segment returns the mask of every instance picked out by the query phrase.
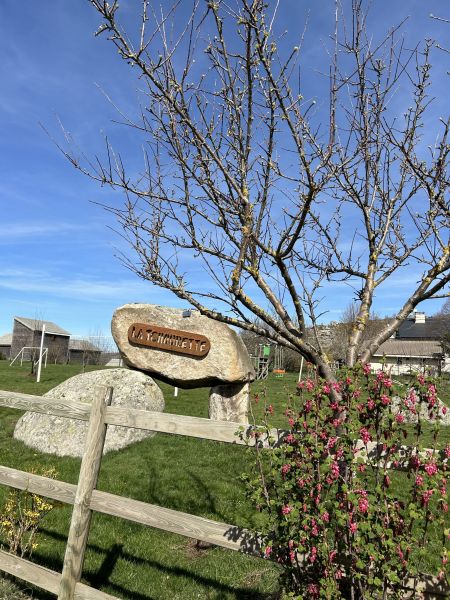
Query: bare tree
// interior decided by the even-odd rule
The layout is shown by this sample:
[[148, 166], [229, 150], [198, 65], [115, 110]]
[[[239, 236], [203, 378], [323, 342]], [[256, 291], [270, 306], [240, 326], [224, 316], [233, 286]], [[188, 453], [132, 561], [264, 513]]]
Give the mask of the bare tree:
[[[330, 325], [330, 348], [332, 356], [337, 360], [341, 360], [345, 359], [348, 347], [348, 342], [357, 321], [358, 311], [358, 307], [355, 303], [351, 303], [346, 307], [341, 316], [340, 321]], [[383, 330], [384, 326], [390, 322], [388, 317], [383, 318], [371, 311], [359, 343], [358, 354], [361, 349]]]
[[[450, 278], [448, 226], [448, 118], [433, 124], [434, 142], [427, 150], [423, 137], [425, 123], [429, 129], [430, 82], [432, 42], [408, 51], [396, 26], [376, 44], [367, 31], [366, 14], [362, 0], [353, 0], [348, 17], [336, 3], [335, 28], [330, 44], [329, 99], [325, 117], [314, 101], [303, 97], [299, 65], [302, 54], [302, 38], [291, 49], [277, 32], [278, 2], [268, 3], [258, 0], [194, 0], [192, 13], [182, 21], [179, 1], [162, 13], [144, 0], [137, 36], [123, 30], [118, 1], [89, 0], [102, 19], [96, 35], [106, 34], [123, 60], [137, 71], [142, 89], [140, 114], [134, 119], [121, 113], [123, 123], [133, 129], [144, 145], [142, 172], [134, 178], [107, 139], [105, 157], [92, 161], [69, 145], [61, 148], [74, 166], [99, 182], [123, 190], [127, 199], [121, 207], [110, 207], [135, 253], [124, 261], [139, 276], [170, 291], [210, 317], [270, 339], [296, 351], [318, 366], [323, 377], [333, 378], [317, 328], [323, 311], [321, 300], [323, 286], [348, 284], [355, 301], [355, 318], [348, 337], [346, 360], [352, 366], [358, 358], [365, 361], [421, 301], [443, 295]], [[415, 288], [398, 311], [371, 340], [363, 340], [376, 294], [382, 293], [383, 284], [406, 267], [414, 270]], [[407, 111], [401, 116], [390, 104], [398, 88], [409, 94]], [[189, 270], [193, 256], [209, 275], [209, 283], [202, 290], [197, 275]], [[311, 323], [312, 337], [305, 335]]]

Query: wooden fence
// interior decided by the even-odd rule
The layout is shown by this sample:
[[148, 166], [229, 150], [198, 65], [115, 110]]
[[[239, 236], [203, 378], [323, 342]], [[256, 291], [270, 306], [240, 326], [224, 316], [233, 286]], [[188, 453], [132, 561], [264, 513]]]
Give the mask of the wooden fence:
[[[112, 596], [81, 583], [82, 568], [89, 532], [92, 511], [104, 513], [244, 553], [261, 556], [261, 540], [246, 529], [100, 491], [96, 489], [107, 425], [116, 425], [243, 445], [254, 444], [255, 440], [248, 442], [245, 435], [235, 435], [240, 425], [235, 423], [110, 406], [113, 388], [97, 387], [94, 392], [92, 405], [76, 402], [50, 400], [42, 397], [12, 392], [0, 391], [0, 406], [82, 420], [89, 422], [85, 448], [77, 486], [64, 482], [6, 467], [0, 465], [0, 484], [37, 494], [74, 506], [61, 574], [0, 550], [0, 570], [26, 581], [56, 595], [59, 600], [115, 600]], [[419, 592], [435, 598], [448, 597], [448, 589], [445, 584], [432, 577], [425, 576], [419, 583], [412, 580], [406, 583], [404, 598], [415, 597]], [[258, 439], [265, 447], [277, 445], [285, 432], [274, 429], [268, 439]], [[375, 444], [368, 449], [361, 447], [360, 455], [366, 458], [380, 455]]]

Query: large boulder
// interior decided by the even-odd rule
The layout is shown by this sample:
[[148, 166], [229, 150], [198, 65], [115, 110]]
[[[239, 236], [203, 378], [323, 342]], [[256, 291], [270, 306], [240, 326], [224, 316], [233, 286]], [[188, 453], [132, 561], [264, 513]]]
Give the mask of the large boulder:
[[[61, 400], [91, 403], [94, 387], [98, 385], [113, 386], [112, 406], [162, 412], [164, 408], [164, 401], [162, 392], [152, 379], [144, 374], [121, 368], [94, 371], [74, 376], [46, 393], [44, 397]], [[18, 420], [14, 433], [14, 438], [37, 450], [60, 456], [81, 457], [83, 454], [88, 423], [84, 421], [37, 413], [27, 412]], [[154, 435], [156, 433], [138, 429], [108, 425], [104, 449], [104, 453], [123, 448], [133, 443]]]
[[112, 334], [126, 364], [133, 368], [150, 373], [154, 377], [181, 388], [209, 387], [226, 383], [244, 383], [254, 380], [255, 374], [251, 361], [243, 342], [236, 332], [226, 325], [202, 315], [197, 311], [190, 311], [146, 304], [128, 304], [116, 309], [112, 321]]

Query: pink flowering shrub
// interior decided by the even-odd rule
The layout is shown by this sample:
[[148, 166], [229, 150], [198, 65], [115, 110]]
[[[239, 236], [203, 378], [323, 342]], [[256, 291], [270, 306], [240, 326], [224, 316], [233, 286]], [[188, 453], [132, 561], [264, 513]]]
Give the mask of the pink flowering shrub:
[[[272, 451], [256, 446], [257, 458], [255, 472], [246, 477], [248, 493], [262, 514], [264, 555], [282, 565], [285, 590], [296, 598], [371, 598], [404, 598], [401, 582], [418, 575], [421, 556], [429, 550], [430, 535], [439, 555], [439, 570], [433, 574], [445, 580], [450, 532], [448, 522], [448, 468], [446, 460], [450, 455], [450, 445], [439, 449], [440, 430], [436, 386], [428, 376], [421, 375], [399, 404], [394, 402], [394, 385], [386, 370], [372, 375], [369, 365], [360, 365], [348, 372], [337, 382], [326, 382], [317, 377], [298, 384], [298, 396], [289, 402], [285, 412], [287, 432]], [[424, 404], [430, 417], [437, 419], [431, 450], [425, 451], [422, 444], [420, 410]], [[420, 416], [416, 425], [406, 424], [409, 413]], [[414, 446], [405, 446], [405, 440], [414, 430]]]

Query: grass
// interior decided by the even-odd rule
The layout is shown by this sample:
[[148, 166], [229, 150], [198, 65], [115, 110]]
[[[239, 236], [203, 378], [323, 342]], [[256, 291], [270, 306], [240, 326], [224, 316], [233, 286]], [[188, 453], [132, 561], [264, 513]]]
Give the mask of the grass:
[[4, 579], [0, 578], [0, 600], [26, 600], [31, 597], [25, 593], [15, 582], [10, 579]]
[[[83, 575], [83, 581], [116, 596], [132, 600], [208, 598], [212, 600], [272, 598], [277, 591], [277, 567], [264, 561], [219, 548], [201, 548], [189, 539], [142, 526], [116, 518], [94, 513]], [[233, 524], [249, 526], [255, 523], [255, 516], [239, 481], [239, 476], [247, 467], [248, 454], [245, 448], [185, 437], [158, 434], [153, 438], [145, 440], [119, 452], [108, 453], [103, 459], [98, 488], [116, 494]], [[58, 468], [58, 479], [72, 483], [77, 481], [80, 461], [72, 458], [60, 458], [34, 451], [12, 438], [15, 424], [21, 412], [10, 409], [0, 409], [0, 464], [27, 471], [37, 466]], [[55, 570], [61, 570], [71, 508], [63, 505], [46, 518], [33, 560]], [[29, 376], [27, 367], [8, 367], [6, 362], [0, 361], [0, 389], [37, 394], [43, 393], [68, 377], [81, 372], [81, 367], [50, 365], [43, 371], [41, 384], [36, 384]], [[207, 417], [209, 389], [180, 390], [177, 399], [173, 395], [173, 387], [162, 384], [168, 412]], [[43, 592], [35, 590], [33, 598], [51, 598]], [[280, 387], [277, 379], [273, 384], [275, 391]], [[6, 490], [2, 487], [0, 491], [0, 501]]]
[[[206, 548], [196, 545], [195, 541], [105, 515], [94, 513], [82, 580], [88, 584], [118, 597], [130, 600], [206, 599], [215, 600], [248, 599], [265, 600], [278, 597], [278, 569], [276, 565], [220, 548]], [[103, 459], [98, 488], [116, 494], [240, 526], [258, 527], [257, 516], [246, 499], [238, 476], [247, 470], [251, 456], [245, 448], [204, 440], [160, 434], [124, 449], [107, 454]], [[27, 471], [36, 466], [44, 467], [55, 466], [60, 480], [76, 484], [80, 463], [78, 459], [56, 457], [35, 452], [11, 437], [20, 412], [9, 409], [0, 409], [0, 464]], [[28, 367], [9, 367], [7, 361], [0, 361], [0, 389], [36, 394], [42, 394], [67, 378], [83, 371], [80, 365], [49, 365], [42, 373], [42, 381], [38, 385], [28, 373]], [[33, 561], [60, 572], [72, 507], [62, 506], [46, 517]], [[282, 379], [270, 378], [252, 385], [252, 394], [259, 394], [262, 399], [257, 405], [253, 403], [256, 421], [261, 419], [265, 399], [274, 406], [273, 425], [285, 427], [283, 408], [289, 395], [295, 391], [296, 374], [288, 374]], [[166, 403], [166, 412], [207, 417], [209, 389], [179, 390], [179, 397], [173, 397], [173, 387], [161, 383]], [[42, 599], [52, 597], [35, 589], [33, 598]], [[0, 487], [0, 504], [6, 492], [5, 488]], [[445, 399], [449, 404], [450, 389], [447, 385]], [[12, 600], [21, 596], [9, 595], [4, 600]]]

